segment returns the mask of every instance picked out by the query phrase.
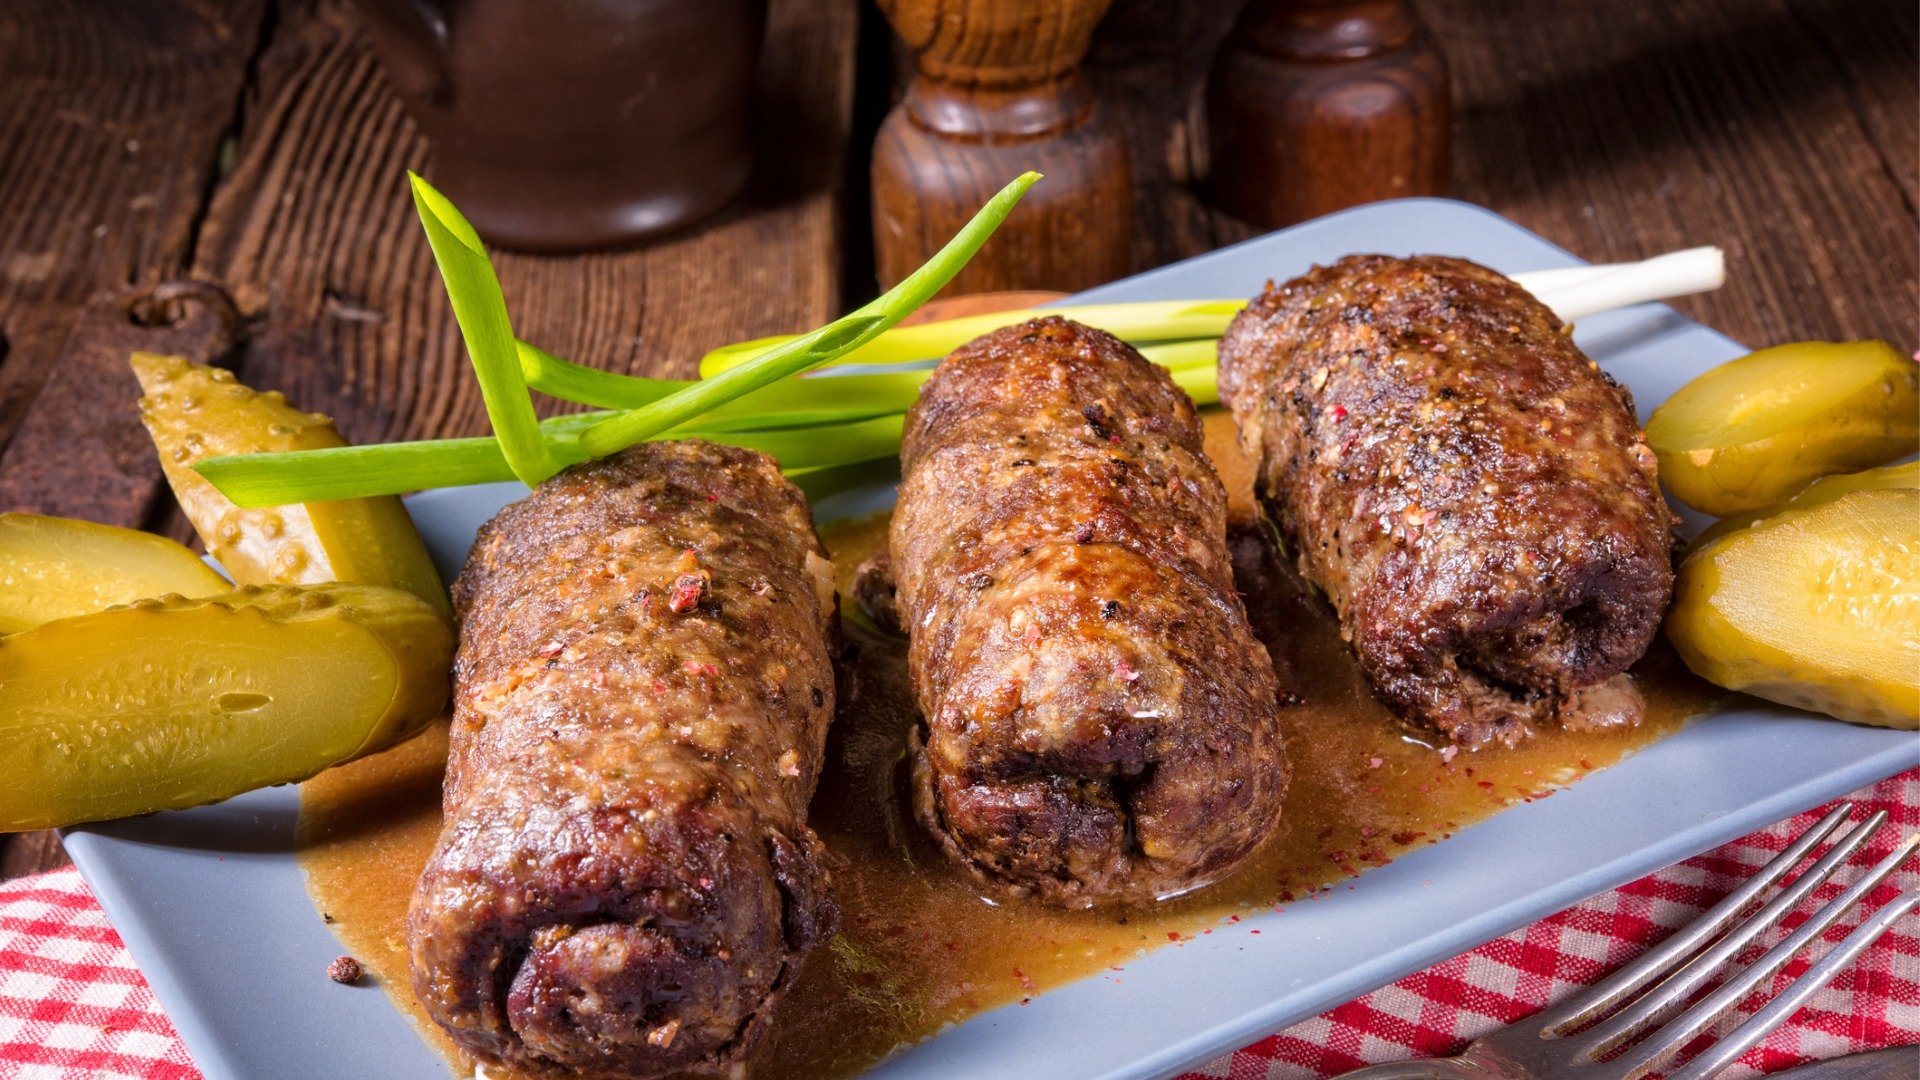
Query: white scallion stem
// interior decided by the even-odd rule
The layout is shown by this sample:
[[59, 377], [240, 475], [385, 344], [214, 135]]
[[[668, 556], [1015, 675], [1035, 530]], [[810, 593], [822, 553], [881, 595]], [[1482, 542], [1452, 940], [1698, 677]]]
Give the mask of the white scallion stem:
[[1701, 247], [1679, 251], [1638, 262], [1540, 271], [1513, 275], [1513, 279], [1531, 292], [1567, 322], [1617, 308], [1700, 293], [1719, 288], [1725, 281], [1724, 253], [1719, 247]]

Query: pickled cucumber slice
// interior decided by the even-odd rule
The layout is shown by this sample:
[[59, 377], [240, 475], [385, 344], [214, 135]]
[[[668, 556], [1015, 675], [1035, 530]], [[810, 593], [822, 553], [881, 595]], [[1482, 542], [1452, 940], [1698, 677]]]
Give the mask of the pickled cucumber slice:
[[0, 831], [32, 830], [214, 802], [255, 788], [304, 779], [332, 765], [390, 746], [439, 717], [448, 699], [452, 633], [431, 606], [408, 592], [368, 585], [329, 584], [309, 586], [248, 586], [199, 601], [172, 596], [51, 622], [0, 639]]
[[110, 606], [170, 594], [203, 597], [227, 591], [231, 586], [186, 547], [157, 535], [78, 520], [22, 513], [0, 513], [0, 633], [16, 632], [50, 620], [101, 611]]
[[1840, 343], [1804, 342], [1764, 349], [1719, 366], [1688, 383], [1651, 414], [1646, 429], [1647, 442], [1658, 458], [1660, 477], [1675, 499], [1718, 518], [1777, 505], [1818, 477], [1883, 464], [1920, 449], [1920, 366], [1881, 340]]
[[1824, 477], [1814, 482], [1781, 505], [1764, 510], [1736, 514], [1723, 519], [1703, 532], [1693, 543], [1695, 550], [1771, 515], [1791, 509], [1800, 509], [1833, 501], [1853, 491], [1911, 488], [1920, 488], [1920, 460], [1857, 472]]
[[1854, 491], [1829, 502], [1785, 512], [1728, 535], [1692, 554], [1681, 567], [1665, 631], [1693, 672], [1721, 686], [1851, 721], [1905, 729], [1920, 727], [1920, 489]]
[[195, 364], [178, 357], [135, 352], [131, 362], [145, 394], [140, 403], [142, 417], [159, 452], [163, 469], [180, 505], [211, 552], [234, 579], [241, 584], [291, 584], [339, 581], [391, 586], [419, 595], [451, 623], [452, 615], [445, 589], [412, 522], [397, 497], [366, 498], [248, 509], [236, 507], [191, 467], [202, 459], [222, 455], [346, 446], [329, 418], [296, 410], [279, 392], [259, 393], [239, 383], [230, 371]]

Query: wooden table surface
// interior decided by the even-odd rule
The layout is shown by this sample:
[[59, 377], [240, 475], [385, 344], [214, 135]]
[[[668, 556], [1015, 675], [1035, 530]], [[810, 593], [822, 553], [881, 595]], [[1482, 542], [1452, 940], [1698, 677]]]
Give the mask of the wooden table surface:
[[[344, 0], [15, 0], [0, 7], [0, 508], [42, 510], [188, 536], [137, 425], [125, 355], [131, 347], [183, 352], [234, 366], [246, 381], [333, 416], [353, 441], [480, 433], [485, 417], [403, 184], [405, 167], [431, 169], [431, 156], [388, 88]], [[1745, 342], [1874, 336], [1920, 346], [1916, 209], [1920, 196], [1915, 6], [1908, 0], [1644, 0], [1602, 5], [1490, 0], [1417, 0], [1451, 61], [1456, 99], [1452, 195], [1489, 206], [1591, 260], [1623, 260], [1708, 242], [1728, 249], [1728, 287], [1679, 307]], [[573, 258], [498, 257], [519, 334], [567, 356], [634, 373], [688, 376], [700, 351], [720, 342], [814, 326], [873, 292], [865, 177], [867, 143], [890, 94], [888, 47], [878, 20], [851, 0], [776, 0], [760, 86], [759, 160], [771, 163], [739, 207], [699, 230], [641, 250]], [[1256, 231], [1200, 204], [1188, 187], [1204, 166], [1188, 103], [1234, 4], [1118, 0], [1088, 62], [1093, 82], [1131, 137], [1137, 186], [1134, 267], [1144, 270], [1248, 237]], [[0, 879], [62, 862], [50, 833], [0, 839]]]

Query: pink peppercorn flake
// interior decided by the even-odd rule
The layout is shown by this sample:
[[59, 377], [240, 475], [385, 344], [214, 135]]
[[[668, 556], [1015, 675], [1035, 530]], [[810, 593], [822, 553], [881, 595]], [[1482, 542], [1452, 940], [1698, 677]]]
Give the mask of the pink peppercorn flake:
[[708, 580], [707, 575], [703, 572], [683, 574], [677, 579], [670, 595], [669, 608], [674, 614], [683, 614], [692, 610], [698, 606], [706, 591]]

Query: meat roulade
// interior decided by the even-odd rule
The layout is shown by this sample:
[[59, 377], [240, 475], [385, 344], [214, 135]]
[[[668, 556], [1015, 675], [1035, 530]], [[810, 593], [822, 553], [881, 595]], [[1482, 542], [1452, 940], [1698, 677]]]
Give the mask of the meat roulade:
[[1238, 864], [1277, 823], [1285, 774], [1276, 716], [1276, 681], [1268, 655], [1253, 635], [1230, 576], [1224, 488], [1201, 450], [1201, 430], [1193, 404], [1164, 371], [1106, 333], [1054, 317], [991, 333], [954, 351], [935, 371], [907, 419], [902, 454], [904, 477], [889, 539], [900, 621], [910, 634], [909, 675], [926, 727], [914, 766], [917, 811], [951, 856], [1002, 895], [1031, 896], [1074, 907], [1161, 897], [1204, 885]]
[[691, 441], [650, 443], [560, 473], [482, 528], [454, 592], [462, 628], [442, 834], [411, 902], [408, 943], [415, 991], [429, 1013], [467, 1049], [523, 1069], [565, 1068], [637, 1078], [728, 1064], [746, 1053], [804, 953], [827, 934], [831, 920], [821, 848], [804, 821], [835, 700], [829, 641], [836, 616], [832, 579], [802, 497], [763, 454]]
[[1459, 258], [1352, 256], [1265, 291], [1232, 323], [1220, 346], [1220, 387], [1258, 471], [1258, 492], [1309, 580], [1325, 592], [1376, 694], [1401, 716], [1430, 726], [1459, 744], [1515, 743], [1547, 719], [1575, 725], [1637, 718], [1637, 696], [1614, 679], [1647, 650], [1671, 595], [1673, 517], [1659, 493], [1654, 455], [1645, 444], [1628, 393], [1579, 350], [1553, 312], [1505, 276]]

